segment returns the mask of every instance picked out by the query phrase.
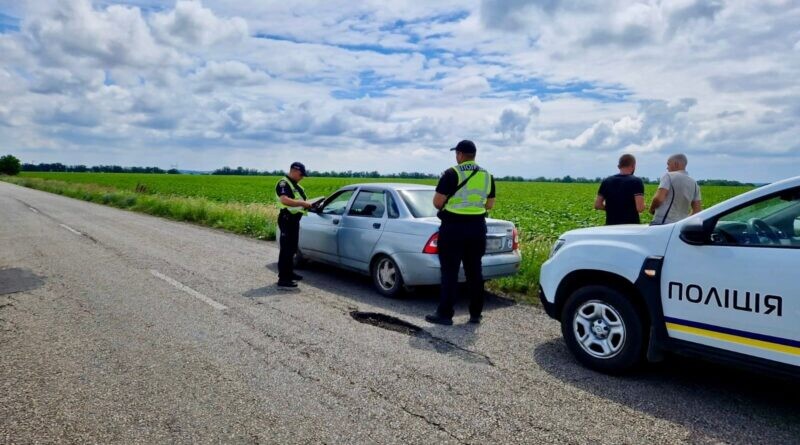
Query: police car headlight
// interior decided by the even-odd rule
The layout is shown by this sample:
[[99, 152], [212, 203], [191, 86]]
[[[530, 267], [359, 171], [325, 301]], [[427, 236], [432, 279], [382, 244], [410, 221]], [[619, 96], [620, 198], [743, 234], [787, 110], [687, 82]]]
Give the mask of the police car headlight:
[[553, 257], [563, 246], [566, 242], [566, 240], [562, 239], [558, 239], [554, 244], [551, 249], [549, 257]]

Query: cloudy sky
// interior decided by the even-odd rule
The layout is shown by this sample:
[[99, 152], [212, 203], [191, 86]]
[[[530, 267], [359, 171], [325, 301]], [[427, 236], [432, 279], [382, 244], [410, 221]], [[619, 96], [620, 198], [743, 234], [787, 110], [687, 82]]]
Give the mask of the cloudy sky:
[[641, 175], [654, 177], [662, 172], [667, 155], [681, 151], [690, 157], [689, 171], [697, 177], [769, 181], [800, 174], [800, 4], [793, 0], [684, 0], [662, 1], [525, 0], [357, 1], [230, 0], [178, 1], [0, 0], [0, 153], [12, 152], [26, 162], [141, 165], [207, 170], [226, 165], [275, 170], [299, 159], [315, 170], [441, 171], [453, 162], [448, 148], [464, 137], [476, 141], [481, 163], [498, 175], [594, 177], [611, 173], [621, 152], [636, 153]]

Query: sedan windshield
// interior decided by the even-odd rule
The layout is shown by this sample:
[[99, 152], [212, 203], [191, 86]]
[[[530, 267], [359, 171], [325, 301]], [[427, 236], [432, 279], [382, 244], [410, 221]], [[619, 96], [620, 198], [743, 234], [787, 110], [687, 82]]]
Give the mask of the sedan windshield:
[[433, 204], [433, 198], [436, 190], [401, 190], [400, 194], [409, 210], [415, 218], [434, 217], [436, 216], [438, 211]]

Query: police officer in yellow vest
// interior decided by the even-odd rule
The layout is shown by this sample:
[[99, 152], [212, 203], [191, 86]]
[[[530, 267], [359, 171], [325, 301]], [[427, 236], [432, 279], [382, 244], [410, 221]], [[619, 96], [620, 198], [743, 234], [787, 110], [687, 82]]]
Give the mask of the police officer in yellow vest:
[[433, 204], [438, 209], [441, 222], [438, 240], [438, 248], [441, 272], [441, 295], [439, 307], [435, 313], [425, 317], [430, 323], [452, 325], [460, 265], [463, 263], [469, 297], [470, 323], [480, 323], [484, 300], [484, 286], [481, 261], [486, 249], [486, 213], [493, 207], [495, 199], [495, 186], [493, 176], [475, 163], [476, 147], [472, 141], [464, 140], [451, 150], [456, 152], [457, 165], [444, 172], [437, 185]]
[[277, 285], [282, 288], [295, 288], [299, 285], [295, 282], [303, 278], [294, 273], [293, 266], [294, 256], [298, 247], [300, 220], [312, 206], [308, 201], [304, 190], [298, 183], [307, 175], [305, 166], [298, 161], [291, 164], [289, 173], [278, 181], [276, 188], [277, 203], [280, 210], [278, 218], [278, 226], [280, 230], [280, 237], [279, 241], [280, 249], [278, 266], [279, 272], [279, 280]]

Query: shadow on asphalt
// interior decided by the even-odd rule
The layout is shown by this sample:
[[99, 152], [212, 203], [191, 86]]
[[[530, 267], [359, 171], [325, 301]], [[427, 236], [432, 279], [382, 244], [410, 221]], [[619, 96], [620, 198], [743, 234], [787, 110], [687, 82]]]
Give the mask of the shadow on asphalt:
[[[480, 334], [481, 325], [466, 323], [468, 312], [468, 302], [462, 298], [456, 305], [456, 323], [452, 326], [431, 325], [424, 320], [424, 316], [435, 311], [439, 300], [439, 287], [435, 286], [418, 287], [399, 298], [384, 297], [374, 290], [372, 281], [368, 276], [319, 263], [312, 263], [297, 272], [304, 276], [301, 286], [309, 286], [332, 293], [352, 301], [357, 307], [359, 304], [371, 306], [370, 311], [405, 316], [408, 321], [423, 330], [424, 335], [414, 335], [409, 337], [409, 345], [416, 349], [433, 351], [459, 359], [465, 362], [493, 366], [491, 359], [471, 348]], [[493, 310], [516, 305], [514, 301], [487, 292], [484, 307], [484, 314]], [[284, 294], [273, 285], [249, 291], [244, 296], [257, 297], [280, 295]], [[277, 272], [277, 263], [267, 264], [268, 269]]]
[[[728, 443], [740, 442], [743, 429], [752, 437], [774, 437], [776, 430], [785, 432], [791, 440], [800, 440], [800, 387], [790, 380], [753, 373], [700, 360], [670, 355], [664, 362], [650, 365], [628, 376], [608, 376], [584, 368], [574, 359], [561, 339], [555, 339], [540, 345], [534, 351], [534, 360], [545, 371], [562, 382], [652, 416], [682, 425], [698, 434]], [[703, 442], [703, 437], [687, 438], [691, 442]]]
[[[394, 313], [417, 318], [420, 323], [424, 323], [423, 319], [426, 314], [431, 313], [435, 310], [439, 299], [439, 288], [435, 286], [426, 286], [418, 287], [398, 298], [390, 298], [380, 295], [374, 288], [370, 278], [361, 274], [318, 263], [311, 263], [301, 270], [297, 270], [304, 278], [300, 286], [309, 286], [332, 293], [350, 300], [354, 303], [362, 303]], [[484, 313], [497, 309], [518, 304], [513, 301], [487, 292], [484, 307]], [[279, 295], [284, 294], [274, 284], [249, 291], [244, 295], [249, 297]], [[468, 315], [467, 302], [464, 298], [456, 304], [456, 317]], [[277, 273], [277, 262], [266, 265], [269, 269]]]

